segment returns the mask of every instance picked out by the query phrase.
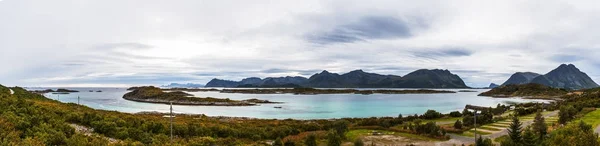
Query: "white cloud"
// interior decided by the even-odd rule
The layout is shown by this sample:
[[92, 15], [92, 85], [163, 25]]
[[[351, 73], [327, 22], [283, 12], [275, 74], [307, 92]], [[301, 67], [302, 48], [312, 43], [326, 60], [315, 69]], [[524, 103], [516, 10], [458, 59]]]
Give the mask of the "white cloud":
[[101, 85], [166, 84], [170, 82], [206, 82], [214, 77], [236, 79], [252, 76], [310, 75], [324, 69], [334, 72], [345, 72], [357, 69], [379, 73], [403, 75], [418, 68], [440, 68], [454, 70], [471, 86], [485, 86], [491, 82], [501, 83], [512, 73], [518, 71], [530, 71], [545, 73], [562, 63], [574, 63], [596, 80], [600, 79], [600, 58], [599, 45], [596, 39], [600, 37], [600, 12], [596, 1], [402, 1], [391, 0], [371, 1], [266, 1], [194, 1], [190, 0], [174, 1], [142, 0], [122, 1], [87, 1], [65, 0], [52, 1], [30, 0], [8, 0], [0, 2], [0, 61], [5, 62], [4, 69], [0, 71], [1, 84], [28, 86], [59, 85]]

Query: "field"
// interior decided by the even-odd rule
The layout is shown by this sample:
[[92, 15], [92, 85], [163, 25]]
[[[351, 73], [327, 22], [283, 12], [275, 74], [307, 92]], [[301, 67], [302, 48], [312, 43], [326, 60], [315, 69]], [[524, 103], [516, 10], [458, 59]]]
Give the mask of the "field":
[[591, 124], [593, 128], [594, 127], [598, 127], [596, 126], [600, 125], [600, 110], [597, 110], [593, 111], [587, 114], [583, 117], [580, 119], [586, 123]]

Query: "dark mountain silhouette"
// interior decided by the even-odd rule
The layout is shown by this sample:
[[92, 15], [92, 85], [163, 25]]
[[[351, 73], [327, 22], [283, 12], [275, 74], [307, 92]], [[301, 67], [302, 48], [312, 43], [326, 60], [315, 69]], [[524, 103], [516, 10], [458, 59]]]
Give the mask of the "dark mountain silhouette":
[[160, 87], [175, 88], [195, 88], [204, 87], [204, 85], [200, 84], [188, 83], [184, 84], [176, 83], [171, 83], [168, 85], [164, 85]]
[[214, 78], [205, 85], [205, 87], [236, 87], [240, 85], [240, 82], [227, 80], [220, 79]]
[[491, 83], [488, 88], [491, 88], [489, 89], [499, 87], [500, 85], [493, 83]]
[[459, 76], [451, 73], [450, 71], [437, 69], [432, 70], [424, 69], [419, 70], [415, 71], [408, 74], [398, 80], [393, 82], [392, 87], [403, 88], [469, 88]]
[[468, 88], [459, 76], [456, 75], [447, 70], [438, 70], [440, 69], [431, 70], [422, 69], [413, 72], [403, 77], [394, 75], [383, 75], [365, 72], [361, 70], [355, 70], [341, 75], [336, 73], [331, 73], [325, 70], [320, 73], [316, 73], [307, 79], [303, 77], [281, 77], [273, 78], [271, 77], [263, 79], [252, 77], [254, 78], [247, 78], [239, 82], [215, 79], [206, 84], [206, 87], [297, 87], [295, 86], [322, 88]]
[[531, 83], [531, 81], [535, 78], [542, 75], [539, 75], [541, 74], [530, 72], [518, 72], [514, 74], [506, 81], [501, 85], [506, 85], [515, 84], [517, 85]]
[[582, 72], [576, 67], [572, 64], [561, 64], [559, 67], [542, 76], [539, 76], [533, 79], [531, 82], [557, 88], [561, 88], [574, 90], [581, 89], [585, 89], [599, 87], [586, 73]]

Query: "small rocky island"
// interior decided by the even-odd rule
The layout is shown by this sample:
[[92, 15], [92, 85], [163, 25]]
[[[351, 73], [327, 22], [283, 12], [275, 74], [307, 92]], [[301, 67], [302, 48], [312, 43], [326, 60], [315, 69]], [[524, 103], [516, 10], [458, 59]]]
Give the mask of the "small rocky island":
[[198, 97], [193, 97], [193, 95], [186, 93], [182, 91], [172, 91], [166, 92], [159, 88], [151, 86], [146, 86], [142, 87], [134, 87], [127, 89], [133, 91], [126, 93], [123, 97], [124, 99], [134, 101], [140, 102], [157, 103], [169, 104], [170, 103], [177, 105], [192, 105], [215, 106], [253, 106], [259, 104], [280, 103], [278, 102], [273, 102], [266, 100], [255, 99], [241, 100], [231, 100], [227, 98], [226, 99], [209, 97], [202, 98]]
[[486, 92], [479, 94], [479, 96], [501, 97], [516, 97], [533, 98], [546, 99], [555, 98], [566, 95], [570, 92], [565, 89], [556, 88], [543, 85], [534, 83], [530, 83], [528, 84], [523, 84], [519, 85], [515, 84], [504, 85], [499, 87], [494, 88]]
[[67, 94], [75, 92], [80, 92], [76, 90], [72, 90], [60, 88], [56, 90], [49, 89], [43, 90], [35, 90], [30, 92], [41, 94], [49, 93], [56, 94]]

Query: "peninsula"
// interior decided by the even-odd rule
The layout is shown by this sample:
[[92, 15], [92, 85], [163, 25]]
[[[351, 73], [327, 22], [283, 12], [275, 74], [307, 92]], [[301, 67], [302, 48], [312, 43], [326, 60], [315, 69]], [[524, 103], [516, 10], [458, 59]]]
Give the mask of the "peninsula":
[[157, 103], [169, 104], [170, 103], [177, 105], [192, 105], [215, 106], [251, 106], [258, 105], [259, 103], [263, 104], [274, 103], [280, 103], [278, 102], [273, 102], [266, 100], [253, 99], [243, 100], [231, 100], [227, 98], [224, 99], [220, 98], [206, 97], [202, 98], [198, 97], [193, 97], [193, 95], [180, 91], [165, 92], [159, 88], [151, 86], [146, 86], [142, 87], [135, 87], [129, 88], [134, 91], [132, 91], [123, 95], [123, 99], [140, 102]]

